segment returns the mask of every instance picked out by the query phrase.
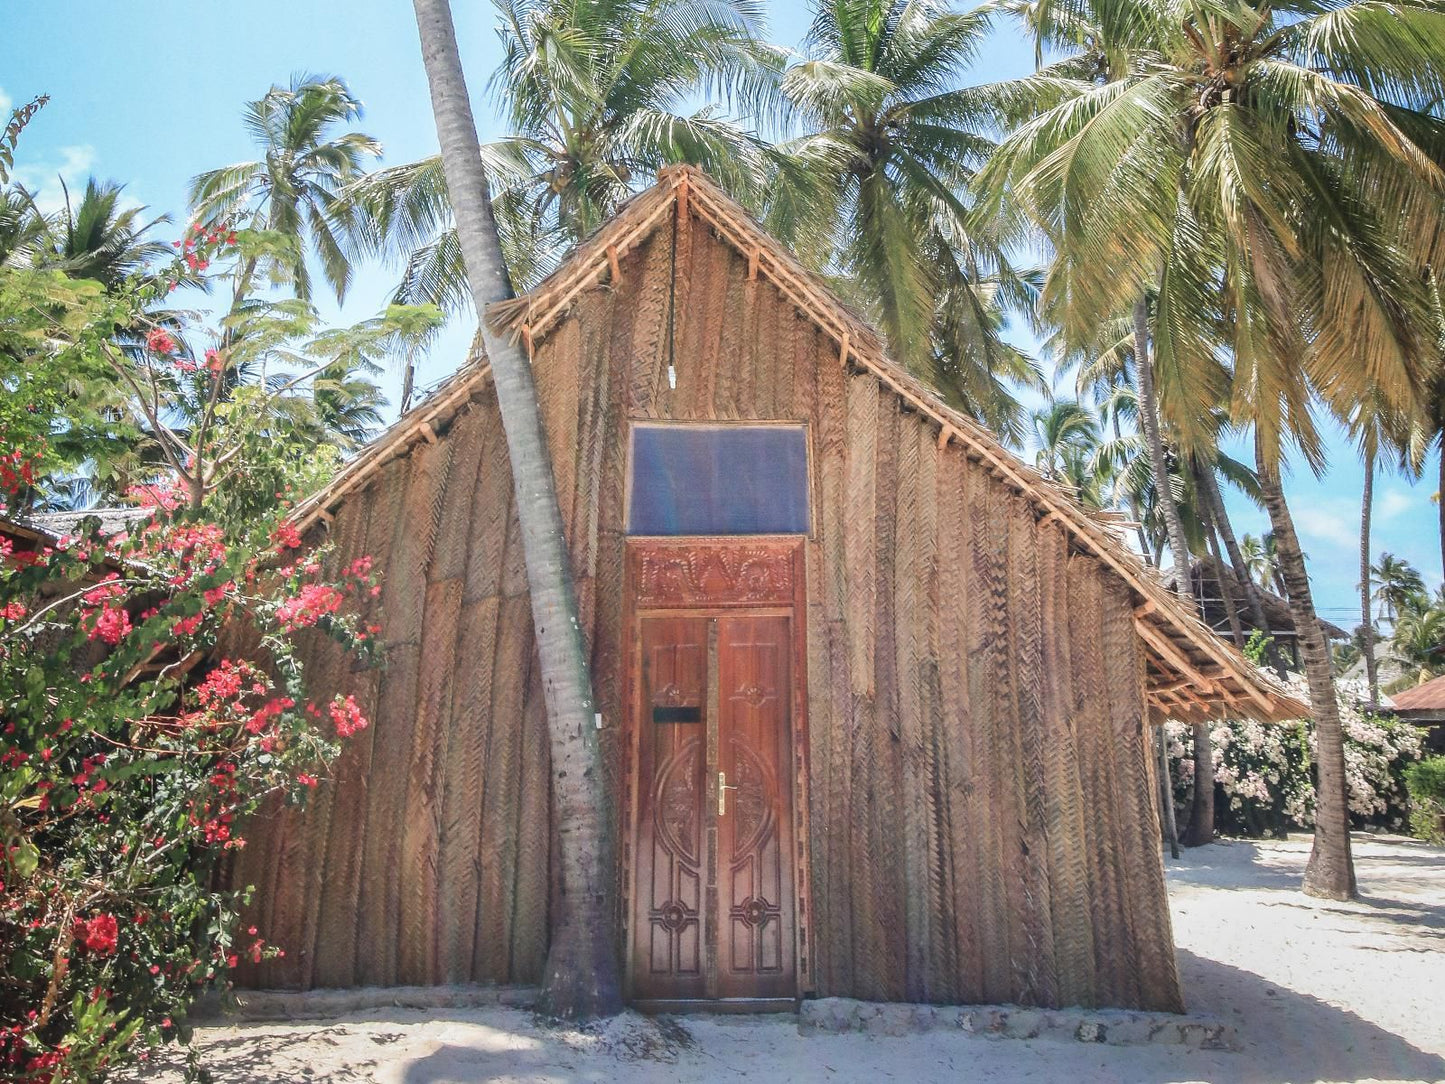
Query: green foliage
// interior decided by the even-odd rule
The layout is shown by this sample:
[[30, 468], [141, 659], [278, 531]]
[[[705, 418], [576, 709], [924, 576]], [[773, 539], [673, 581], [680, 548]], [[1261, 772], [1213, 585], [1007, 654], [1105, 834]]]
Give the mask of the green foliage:
[[[14, 1080], [98, 1080], [156, 1043], [189, 1039], [186, 1008], [201, 991], [224, 988], [241, 955], [257, 960], [283, 950], [266, 944], [264, 932], [238, 925], [250, 889], [220, 890], [215, 876], [227, 853], [245, 843], [234, 829], [267, 798], [303, 801], [346, 737], [366, 724], [351, 699], [316, 704], [309, 697], [298, 652], [307, 637], [327, 636], [360, 661], [371, 658], [375, 632], [360, 625], [359, 603], [375, 590], [368, 561], [338, 569], [324, 548], [297, 560], [294, 533], [281, 532], [275, 545], [230, 538], [214, 523], [163, 515], [134, 527], [129, 535], [102, 539], [93, 518], [75, 536], [38, 552], [0, 552], [0, 874], [0, 957], [7, 961], [0, 996], [0, 1070]], [[258, 634], [260, 647], [251, 659], [215, 657], [218, 633], [227, 622], [242, 622]]]
[[1445, 845], [1445, 758], [1437, 756], [1420, 761], [1410, 767], [1403, 773], [1410, 800], [1410, 831], [1417, 837], [1437, 845]]
[[378, 428], [383, 400], [371, 378], [390, 354], [417, 350], [441, 325], [441, 313], [433, 307], [390, 306], [382, 315], [348, 328], [326, 328], [312, 306], [296, 299], [242, 299], [214, 331], [162, 306], [177, 284], [240, 278], [280, 242], [273, 233], [209, 229], [189, 232], [180, 253], [160, 268], [148, 265], [109, 285], [71, 278], [64, 271], [0, 265], [0, 386], [12, 394], [0, 398], [0, 438], [7, 448], [37, 448], [33, 489], [17, 494], [23, 503], [62, 502], [78, 480], [95, 495], [115, 500], [137, 487], [159, 488], [231, 529], [273, 508], [281, 497], [310, 491]]
[[1028, 418], [1014, 391], [1016, 383], [1047, 394], [1047, 386], [1031, 357], [1002, 340], [1005, 309], [1032, 314], [1038, 284], [1034, 276], [1015, 267], [1009, 255], [1019, 224], [1010, 213], [981, 212], [974, 200], [975, 174], [991, 153], [1002, 105], [990, 87], [969, 86], [965, 75], [984, 47], [993, 17], [988, 5], [963, 13], [940, 3], [895, 4], [880, 0], [847, 0], [816, 5], [804, 55], [785, 70], [780, 88], [801, 134], [778, 145], [766, 219], [771, 231], [820, 271], [831, 273], [844, 296], [858, 304], [884, 333], [891, 355], [937, 387], [947, 400], [1016, 444], [1024, 439]]
[[1263, 629], [1252, 629], [1244, 648], [1244, 655], [1255, 665], [1261, 667], [1268, 665], [1270, 647], [1273, 640]]
[[[664, 165], [685, 162], [702, 166], [721, 185], [750, 204], [758, 201], [764, 177], [761, 142], [714, 105], [692, 108], [699, 91], [760, 113], [767, 111], [784, 52], [758, 40], [759, 5], [748, 0], [495, 0], [504, 57], [490, 87], [510, 127], [505, 135], [483, 147], [494, 212], [509, 272], [518, 286], [531, 286], [554, 267], [567, 248], [595, 230]], [[435, 303], [453, 312], [470, 304], [440, 156], [377, 171], [353, 187], [352, 199], [374, 228], [376, 243], [405, 262], [398, 300]]]
[[41, 94], [25, 105], [12, 110], [3, 133], [0, 133], [0, 184], [8, 183], [10, 171], [14, 165], [14, 154], [21, 132], [34, 117], [49, 101], [49, 96]]

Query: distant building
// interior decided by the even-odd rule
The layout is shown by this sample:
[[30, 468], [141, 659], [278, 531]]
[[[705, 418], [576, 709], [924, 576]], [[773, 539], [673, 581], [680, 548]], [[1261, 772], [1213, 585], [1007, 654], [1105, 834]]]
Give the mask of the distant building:
[[1427, 729], [1426, 748], [1429, 753], [1445, 754], [1445, 675], [1387, 697], [1388, 704], [1399, 718]]
[[[1214, 574], [1212, 561], [1196, 559], [1190, 567], [1191, 591], [1194, 598], [1201, 601], [1204, 621], [1217, 634], [1227, 639], [1232, 636], [1223, 593]], [[1297, 671], [1301, 668], [1295, 628], [1288, 601], [1272, 591], [1257, 585], [1268, 628], [1262, 630], [1274, 640], [1287, 667]], [[1247, 638], [1258, 628], [1252, 617], [1245, 587], [1236, 579], [1229, 586], [1237, 616]], [[1327, 639], [1333, 641], [1349, 639], [1349, 633], [1333, 623], [1320, 619], [1320, 625]], [[1175, 573], [1171, 570], [1164, 575], [1171, 590], [1175, 583]], [[1232, 567], [1226, 563], [1226, 571]]]

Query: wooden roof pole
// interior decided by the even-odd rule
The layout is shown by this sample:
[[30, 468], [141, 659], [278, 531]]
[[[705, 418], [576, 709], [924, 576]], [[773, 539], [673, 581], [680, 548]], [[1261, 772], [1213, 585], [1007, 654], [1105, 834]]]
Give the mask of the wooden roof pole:
[[1192, 679], [1206, 692], [1212, 692], [1215, 687], [1214, 682], [1207, 677], [1179, 651], [1177, 647], [1155, 629], [1145, 619], [1135, 619], [1135, 626], [1140, 636], [1178, 672]]

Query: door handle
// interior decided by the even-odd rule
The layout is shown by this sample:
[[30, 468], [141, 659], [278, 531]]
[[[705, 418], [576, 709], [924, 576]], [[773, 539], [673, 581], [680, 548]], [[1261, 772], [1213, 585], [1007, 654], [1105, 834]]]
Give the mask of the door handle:
[[718, 815], [723, 817], [726, 813], [726, 793], [728, 790], [739, 789], [734, 785], [728, 785], [726, 782], [726, 772], [720, 770], [718, 773]]

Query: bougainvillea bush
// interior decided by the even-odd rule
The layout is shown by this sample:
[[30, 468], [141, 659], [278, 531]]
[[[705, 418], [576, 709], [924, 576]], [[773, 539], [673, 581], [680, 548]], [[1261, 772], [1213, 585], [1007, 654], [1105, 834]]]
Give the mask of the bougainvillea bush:
[[[1314, 729], [1308, 720], [1277, 723], [1232, 720], [1214, 724], [1211, 729], [1216, 787], [1216, 828], [1221, 834], [1253, 838], [1282, 837], [1288, 830], [1313, 828], [1316, 789], [1312, 771], [1315, 743]], [[1354, 826], [1405, 830], [1410, 812], [1404, 772], [1421, 757], [1422, 731], [1413, 725], [1365, 711], [1364, 690], [1339, 682], [1339, 709], [1343, 729], [1349, 808]], [[1184, 809], [1192, 799], [1193, 763], [1192, 730], [1187, 724], [1167, 723], [1168, 749], [1176, 803]]]
[[[301, 637], [329, 636], [360, 657], [371, 655], [376, 629], [360, 625], [360, 601], [377, 591], [368, 560], [331, 571], [326, 550], [302, 552], [294, 532], [284, 528], [259, 545], [239, 541], [192, 513], [158, 511], [125, 534], [102, 539], [95, 519], [74, 537], [25, 554], [0, 544], [0, 842], [0, 1080], [95, 1080], [164, 1041], [187, 1038], [186, 1008], [198, 994], [224, 985], [237, 960], [284, 950], [267, 945], [262, 931], [238, 924], [246, 888], [222, 889], [218, 872], [229, 852], [245, 846], [242, 818], [269, 797], [303, 802], [344, 742], [367, 722], [351, 698], [312, 701], [297, 656]], [[243, 657], [225, 657], [216, 644], [236, 640], [257, 645]], [[219, 637], [225, 623], [251, 630], [246, 637]]]

